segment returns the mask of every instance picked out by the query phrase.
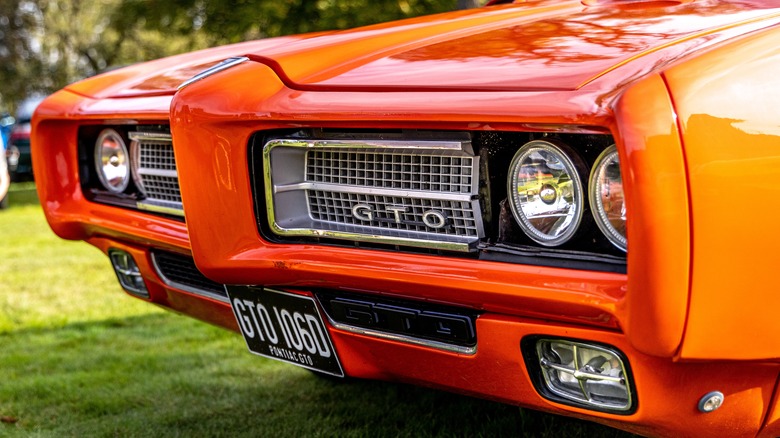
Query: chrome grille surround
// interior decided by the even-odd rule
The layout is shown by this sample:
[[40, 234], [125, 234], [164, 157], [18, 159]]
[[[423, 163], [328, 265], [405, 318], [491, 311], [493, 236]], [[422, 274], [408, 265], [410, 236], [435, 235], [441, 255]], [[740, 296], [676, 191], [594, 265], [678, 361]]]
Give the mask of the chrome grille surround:
[[269, 222], [272, 231], [281, 236], [310, 236], [457, 251], [469, 251], [484, 234], [481, 211], [478, 198], [478, 181], [479, 157], [473, 154], [469, 137], [465, 136], [439, 140], [355, 140], [277, 139], [268, 141], [263, 148], [266, 202]]
[[181, 216], [184, 215], [171, 135], [167, 133], [151, 132], [129, 132], [130, 143], [131, 166], [135, 183], [144, 198], [136, 203], [139, 209]]

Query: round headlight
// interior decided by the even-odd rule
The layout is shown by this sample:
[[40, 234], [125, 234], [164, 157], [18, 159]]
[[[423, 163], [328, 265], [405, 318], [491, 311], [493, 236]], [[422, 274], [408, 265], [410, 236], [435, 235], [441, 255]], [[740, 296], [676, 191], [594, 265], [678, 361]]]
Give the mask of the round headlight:
[[595, 163], [590, 176], [589, 187], [589, 194], [591, 209], [597, 224], [600, 229], [607, 237], [611, 243], [623, 251], [627, 251], [626, 224], [626, 209], [617, 149], [613, 144], [602, 152]]
[[508, 193], [513, 214], [523, 230], [531, 239], [545, 246], [557, 246], [567, 241], [574, 235], [581, 221], [583, 209], [583, 187], [577, 169], [585, 167], [576, 154], [564, 145], [544, 140], [534, 140], [521, 147], [512, 160], [508, 182]]
[[128, 151], [123, 139], [119, 133], [112, 129], [105, 129], [100, 134], [97, 140], [95, 148], [95, 164], [98, 176], [104, 187], [111, 192], [116, 193], [120, 193], [124, 191], [128, 185], [130, 178], [129, 156]]

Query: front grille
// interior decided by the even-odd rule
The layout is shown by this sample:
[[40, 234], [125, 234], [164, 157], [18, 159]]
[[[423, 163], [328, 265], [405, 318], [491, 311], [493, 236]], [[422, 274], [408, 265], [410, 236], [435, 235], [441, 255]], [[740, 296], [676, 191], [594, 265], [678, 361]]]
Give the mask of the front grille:
[[204, 296], [226, 302], [227, 298], [224, 285], [210, 280], [203, 275], [197, 268], [192, 258], [187, 256], [163, 251], [155, 250], [152, 254], [153, 263], [164, 282], [170, 286], [185, 290], [195, 294]]
[[167, 133], [151, 132], [142, 132], [130, 132], [132, 164], [134, 179], [143, 197], [137, 204], [137, 208], [183, 216], [183, 208], [171, 135]]
[[458, 193], [471, 193], [474, 164], [474, 157], [444, 156], [440, 154], [425, 154], [384, 151], [374, 152], [369, 151], [311, 150], [307, 152], [307, 169], [306, 180], [314, 182], [391, 189], [419, 190], [433, 192]]
[[[430, 233], [478, 238], [477, 218], [475, 218], [470, 202], [444, 201], [433, 199], [405, 199], [401, 197], [383, 196], [313, 190], [308, 190], [308, 195], [312, 218], [318, 221], [361, 226], [370, 223], [377, 228], [425, 234]], [[425, 212], [434, 210], [443, 213], [448, 219], [448, 225], [440, 229], [432, 229], [425, 224], [423, 217]], [[371, 221], [360, 220], [355, 217], [352, 211], [354, 205], [366, 205], [373, 212]], [[403, 204], [405, 208], [403, 212], [404, 222], [396, 222], [395, 217], [395, 210], [385, 210], [386, 206], [399, 206]]]
[[268, 141], [263, 148], [266, 183], [265, 189], [270, 222], [273, 232], [283, 236], [313, 236], [365, 242], [372, 242], [461, 251], [469, 251], [484, 234], [477, 190], [479, 158], [471, 150], [469, 138], [453, 136], [452, 140], [343, 140], [339, 141], [278, 139]]
[[526, 234], [515, 218], [509, 201], [511, 193], [507, 183], [511, 176], [510, 165], [519, 148], [533, 140], [546, 139], [568, 145], [570, 154], [582, 162], [577, 171], [585, 185], [590, 171], [603, 151], [615, 143], [614, 138], [601, 130], [579, 127], [580, 133], [508, 131], [471, 131], [395, 130], [308, 128], [256, 132], [250, 142], [250, 160], [258, 230], [264, 239], [270, 242], [344, 246], [349, 248], [382, 249], [520, 264], [626, 273], [626, 253], [616, 248], [604, 237], [587, 208], [588, 200], [585, 193], [582, 222], [570, 240], [555, 247], [541, 245]]
[[140, 154], [139, 167], [146, 169], [156, 169], [176, 171], [176, 164], [173, 152], [171, 141], [160, 141], [147, 139], [141, 143]]

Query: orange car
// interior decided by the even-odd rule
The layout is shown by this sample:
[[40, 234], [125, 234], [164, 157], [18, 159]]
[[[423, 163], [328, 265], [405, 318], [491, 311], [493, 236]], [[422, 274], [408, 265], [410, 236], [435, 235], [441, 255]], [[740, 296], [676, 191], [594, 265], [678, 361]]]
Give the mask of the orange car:
[[492, 6], [345, 31], [261, 40], [140, 64], [71, 85], [42, 102], [33, 121], [33, 157], [39, 194], [51, 227], [62, 238], [86, 241], [106, 252], [124, 289], [133, 296], [242, 333], [251, 351], [327, 374], [417, 383], [590, 420], [643, 435], [680, 436], [780, 436], [778, 292], [771, 249], [779, 246], [780, 152], [780, 6], [774, 0], [556, 0]]

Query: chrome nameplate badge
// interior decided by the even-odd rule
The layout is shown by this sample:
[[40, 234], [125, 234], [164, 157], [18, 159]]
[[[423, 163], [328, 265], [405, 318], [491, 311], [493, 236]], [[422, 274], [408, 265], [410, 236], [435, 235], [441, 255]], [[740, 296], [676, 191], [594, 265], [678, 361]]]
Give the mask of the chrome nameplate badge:
[[[403, 215], [409, 211], [409, 207], [405, 206], [392, 205], [384, 208], [384, 210], [374, 209], [371, 205], [365, 204], [356, 204], [350, 209], [354, 218], [360, 221], [370, 222], [375, 221], [390, 221], [397, 224], [416, 224], [416, 222], [403, 219]], [[438, 230], [445, 228], [449, 223], [447, 216], [442, 212], [435, 210], [427, 210], [422, 213], [422, 224], [429, 228]], [[387, 218], [381, 218], [376, 214], [382, 212], [386, 213]]]

